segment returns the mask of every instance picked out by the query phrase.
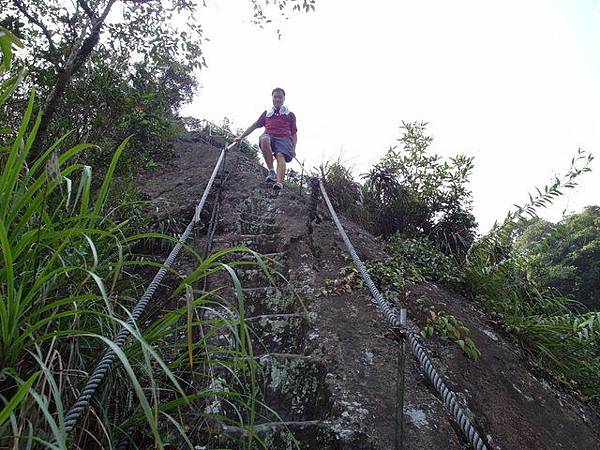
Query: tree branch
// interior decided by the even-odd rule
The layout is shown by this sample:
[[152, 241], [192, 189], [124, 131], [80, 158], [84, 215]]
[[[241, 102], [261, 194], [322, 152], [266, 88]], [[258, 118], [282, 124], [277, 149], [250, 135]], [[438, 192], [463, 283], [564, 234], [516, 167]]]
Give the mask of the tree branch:
[[93, 23], [97, 18], [96, 14], [91, 9], [85, 0], [78, 0], [78, 3], [82, 8], [88, 16], [92, 22]]
[[27, 9], [23, 3], [19, 0], [13, 0], [14, 4], [18, 9], [31, 23], [35, 25], [41, 29], [48, 42], [49, 48], [51, 54], [50, 61], [59, 71], [60, 67], [60, 60], [55, 56], [59, 54], [52, 40], [52, 35], [48, 29], [41, 20], [34, 17]]
[[75, 45], [62, 69], [59, 73], [56, 81], [51, 91], [46, 100], [37, 135], [35, 139], [32, 152], [30, 156], [34, 157], [41, 152], [41, 147], [45, 140], [49, 125], [53, 117], [59, 103], [72, 77], [86, 61], [99, 40], [100, 33], [105, 20], [112, 7], [116, 0], [109, 0], [103, 12], [97, 19], [92, 22], [92, 26], [88, 36], [81, 40]]

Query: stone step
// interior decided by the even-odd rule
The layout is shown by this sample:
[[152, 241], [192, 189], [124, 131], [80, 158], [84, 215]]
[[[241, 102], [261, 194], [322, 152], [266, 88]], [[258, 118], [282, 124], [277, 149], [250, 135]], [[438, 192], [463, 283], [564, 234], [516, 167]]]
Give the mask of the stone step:
[[277, 235], [261, 234], [249, 234], [245, 235], [241, 235], [237, 236], [234, 242], [234, 245], [245, 246], [260, 253], [276, 253], [280, 251], [281, 239]]
[[258, 287], [256, 288], [244, 288], [243, 291], [245, 299], [245, 310], [248, 317], [252, 317], [267, 314], [287, 314], [303, 312], [304, 308], [299, 299], [291, 290], [285, 288], [271, 287]]
[[261, 269], [237, 269], [236, 272], [242, 287], [245, 288], [257, 287], [261, 287], [272, 284], [268, 279]]
[[[257, 417], [261, 417], [266, 420], [298, 421], [324, 419], [330, 415], [332, 406], [331, 401], [331, 396], [326, 383], [327, 369], [323, 360], [302, 354], [284, 353], [269, 353], [256, 358], [259, 365], [257, 372], [257, 379], [262, 392], [262, 403], [269, 407], [261, 406], [257, 407]], [[271, 410], [276, 412], [279, 417], [273, 417]]]
[[285, 279], [287, 278], [288, 272], [287, 268], [285, 266], [274, 268], [270, 268], [270, 279], [259, 265], [255, 264], [236, 267], [236, 273], [243, 288], [266, 287], [271, 285], [280, 286], [286, 283]]
[[237, 228], [238, 232], [246, 235], [250, 234], [259, 235], [273, 235], [278, 233], [281, 231], [281, 227], [264, 221], [248, 221], [241, 218], [237, 223]]
[[236, 236], [237, 239], [242, 240], [246, 240], [250, 239], [257, 240], [279, 240], [280, 238], [278, 234], [268, 233], [249, 233], [245, 234], [240, 234]]
[[240, 211], [240, 219], [250, 222], [254, 222], [259, 221], [272, 224], [276, 222], [277, 216], [276, 212], [274, 210], [269, 212], [255, 212], [246, 210], [244, 211]]
[[[280, 261], [284, 261], [288, 256], [288, 252], [284, 250], [285, 251], [281, 251], [269, 253], [262, 253], [260, 256], [264, 259]], [[235, 252], [231, 254], [240, 259], [256, 260], [253, 255], [246, 252], [244, 253], [235, 253]]]
[[275, 214], [277, 210], [272, 198], [272, 192], [269, 191], [268, 194], [260, 197], [253, 197], [250, 199], [246, 199], [245, 201], [238, 205], [236, 209], [242, 214], [250, 214], [258, 216], [263, 216]]
[[[349, 429], [345, 424], [324, 420], [310, 420], [308, 421], [281, 421], [260, 423], [253, 426], [253, 431], [262, 442], [264, 446], [270, 450], [286, 450], [297, 447], [293, 445], [296, 440], [300, 450], [372, 450], [373, 446], [367, 443], [366, 436], [362, 433]], [[249, 433], [245, 428], [223, 425], [222, 429], [229, 442], [242, 443], [237, 448], [245, 448], [243, 442], [248, 442]], [[227, 446], [227, 442], [223, 442], [223, 446]]]
[[307, 325], [307, 321], [305, 315], [300, 313], [294, 313], [290, 314], [267, 314], [255, 316], [245, 319], [251, 331], [251, 338], [253, 346], [253, 355], [259, 355], [270, 353], [297, 353], [301, 352], [304, 346], [305, 333]]

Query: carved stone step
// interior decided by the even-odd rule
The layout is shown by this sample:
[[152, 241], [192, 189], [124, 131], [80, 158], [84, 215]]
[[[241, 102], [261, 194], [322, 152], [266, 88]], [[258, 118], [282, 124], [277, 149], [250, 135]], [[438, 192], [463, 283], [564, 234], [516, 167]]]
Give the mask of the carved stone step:
[[280, 353], [296, 353], [301, 352], [304, 345], [305, 331], [307, 325], [305, 315], [300, 313], [292, 314], [267, 314], [250, 317], [246, 321], [251, 331], [251, 338], [253, 346], [253, 354], [258, 355], [275, 352]]
[[266, 287], [266, 286], [275, 285], [277, 286], [282, 284], [280, 281], [282, 277], [276, 277], [272, 275], [270, 279], [260, 266], [251, 265], [246, 266], [238, 266], [236, 269], [236, 273], [243, 288]]
[[245, 234], [268, 235], [272, 235], [276, 234], [281, 231], [281, 227], [274, 224], [273, 221], [259, 221], [257, 220], [251, 221], [240, 219], [237, 224], [237, 228], [239, 232]]
[[[307, 421], [282, 421], [259, 423], [252, 428], [254, 432], [269, 450], [286, 450], [290, 448], [296, 448], [292, 443], [297, 440], [300, 450], [372, 450], [373, 446], [366, 443], [366, 438], [364, 434], [348, 428], [345, 424], [324, 420], [311, 420]], [[224, 425], [223, 430], [224, 434], [229, 437], [230, 441], [242, 443], [242, 446], [237, 448], [244, 448], [243, 443], [248, 441], [249, 432], [245, 429], [237, 427]]]
[[246, 221], [250, 222], [254, 222], [259, 221], [265, 223], [274, 224], [276, 221], [276, 214], [274, 210], [273, 211], [265, 212], [240, 211], [240, 219]]
[[322, 360], [301, 354], [281, 353], [271, 353], [259, 357], [257, 360], [259, 364], [258, 377], [259, 383], [263, 393], [263, 401], [270, 409], [258, 407], [257, 416], [266, 418], [274, 416], [268, 409], [276, 411], [280, 419], [288, 421], [314, 420], [328, 417], [331, 412], [331, 396], [325, 381], [327, 373], [326, 366]]
[[267, 314], [286, 314], [303, 312], [304, 308], [299, 298], [289, 289], [274, 287], [243, 288], [245, 302], [245, 310], [247, 317], [257, 316]]
[[249, 234], [247, 235], [241, 235], [237, 236], [234, 242], [234, 245], [245, 246], [260, 253], [276, 253], [280, 250], [281, 240], [277, 235], [263, 234]]

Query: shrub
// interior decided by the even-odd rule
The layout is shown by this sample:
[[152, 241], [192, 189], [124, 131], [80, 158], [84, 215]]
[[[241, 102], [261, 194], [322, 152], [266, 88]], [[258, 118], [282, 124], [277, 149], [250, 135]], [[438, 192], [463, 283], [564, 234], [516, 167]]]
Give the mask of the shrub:
[[415, 123], [403, 123], [404, 134], [399, 140], [401, 148], [395, 147], [390, 148], [381, 160], [365, 176], [364, 203], [366, 208], [377, 212], [372, 223], [373, 232], [387, 237], [397, 233], [410, 237], [427, 235], [443, 252], [461, 254], [473, 239], [476, 223], [470, 211], [472, 202], [471, 193], [466, 186], [473, 167], [473, 159], [460, 154], [445, 162], [437, 155], [428, 153], [433, 138], [425, 134], [426, 122]]
[[554, 288], [593, 309], [600, 309], [600, 207], [591, 206], [576, 214], [571, 214], [555, 224], [537, 218], [527, 222], [517, 233], [515, 247], [528, 255], [526, 267], [527, 274], [542, 288]]

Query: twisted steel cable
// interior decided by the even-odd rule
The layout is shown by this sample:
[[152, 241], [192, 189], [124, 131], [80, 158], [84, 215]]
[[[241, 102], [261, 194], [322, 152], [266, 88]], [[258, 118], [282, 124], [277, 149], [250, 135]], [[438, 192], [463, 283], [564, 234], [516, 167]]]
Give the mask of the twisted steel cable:
[[[235, 143], [222, 149], [221, 153], [196, 209], [193, 217], [185, 230], [180, 237], [178, 242], [173, 248], [157, 273], [134, 308], [130, 316], [113, 341], [118, 348], [122, 348], [129, 334], [129, 330], [139, 318], [158, 287], [167, 271], [172, 265], [179, 253], [183, 245], [187, 240], [198, 220], [219, 169], [224, 159], [226, 151], [233, 147]], [[64, 424], [66, 434], [71, 432], [82, 414], [87, 407], [97, 388], [102, 382], [116, 355], [111, 346], [105, 353], [88, 380], [78, 399], [65, 415]]]
[[[423, 370], [448, 409], [475, 450], [488, 450], [486, 445], [459, 403], [455, 395], [446, 385], [433, 366], [424, 347], [419, 340], [418, 335], [413, 331], [405, 330], [409, 341], [410, 348], [417, 358]], [[377, 305], [390, 325], [396, 327], [400, 326], [400, 321], [392, 306], [382, 295], [373, 282], [365, 266], [358, 256], [341, 223], [330, 201], [322, 180], [319, 180], [319, 186], [330, 213], [347, 248], [370, 291]]]

